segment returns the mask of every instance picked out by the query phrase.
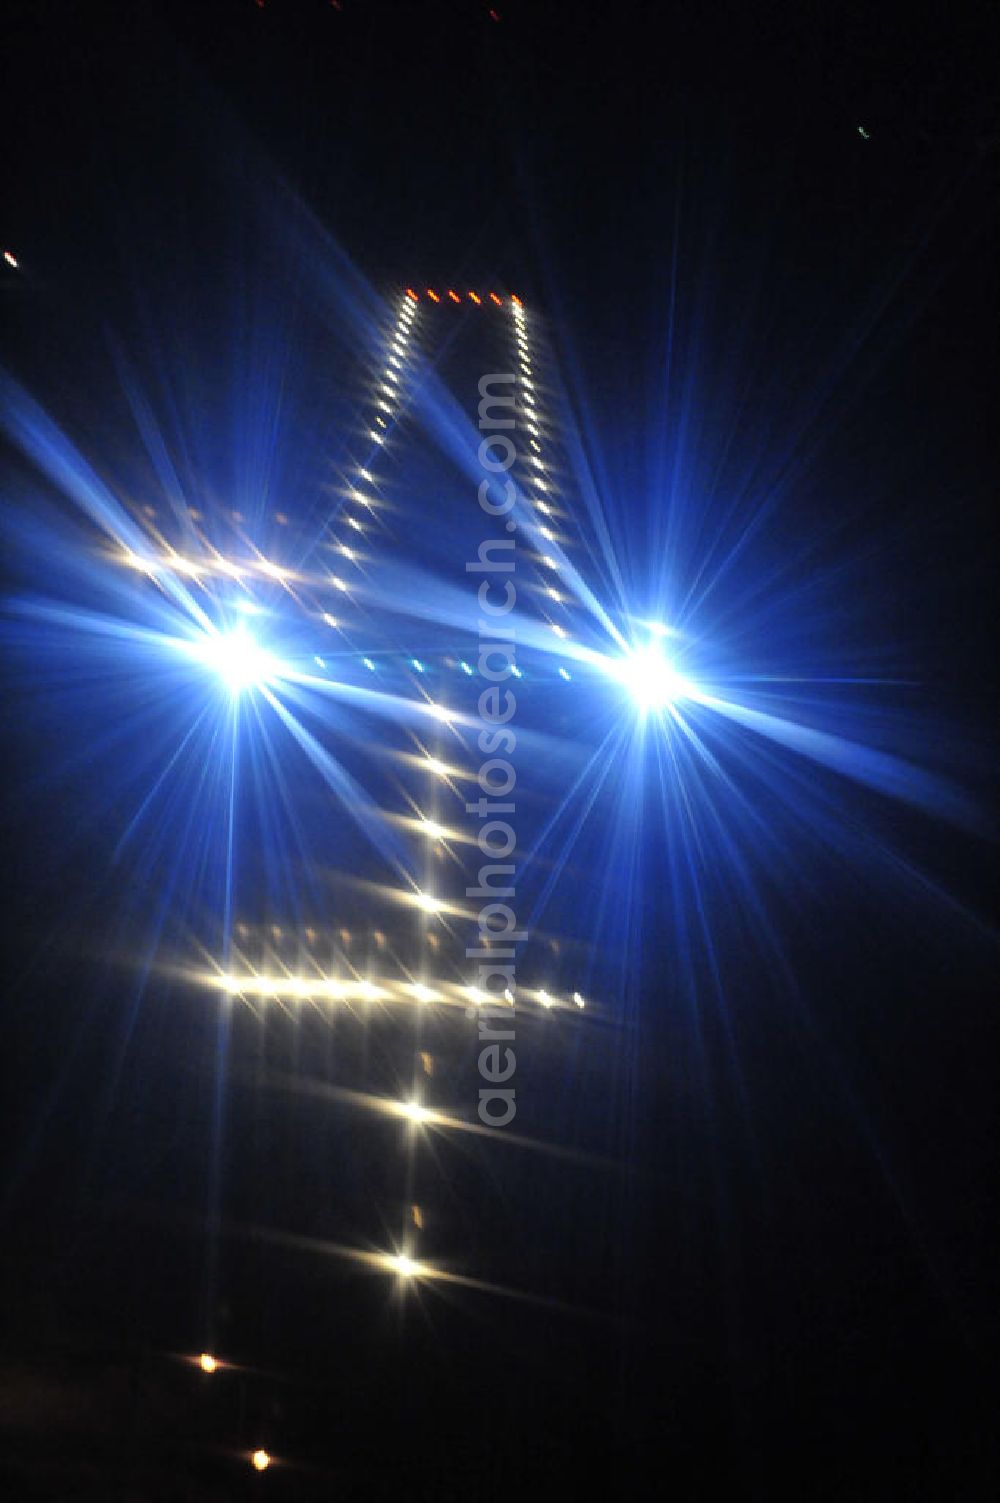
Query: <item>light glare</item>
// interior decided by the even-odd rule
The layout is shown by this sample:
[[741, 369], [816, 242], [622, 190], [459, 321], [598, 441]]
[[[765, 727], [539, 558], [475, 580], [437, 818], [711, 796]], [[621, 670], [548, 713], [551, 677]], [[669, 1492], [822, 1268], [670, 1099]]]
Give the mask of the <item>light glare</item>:
[[257, 688], [274, 679], [280, 666], [273, 655], [261, 647], [246, 627], [239, 627], [229, 632], [205, 638], [195, 648], [195, 656], [220, 677], [235, 697], [248, 688]]
[[613, 670], [614, 674], [626, 688], [642, 713], [663, 709], [692, 694], [691, 685], [679, 674], [663, 653], [659, 641], [654, 641], [631, 651], [617, 662]]

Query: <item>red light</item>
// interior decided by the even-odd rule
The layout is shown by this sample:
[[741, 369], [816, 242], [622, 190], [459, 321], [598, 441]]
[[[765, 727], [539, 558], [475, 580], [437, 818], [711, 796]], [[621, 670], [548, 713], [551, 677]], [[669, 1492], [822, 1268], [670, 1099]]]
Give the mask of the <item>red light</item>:
[[415, 302], [419, 300], [419, 296], [412, 287], [406, 287], [406, 295]]
[[440, 303], [440, 298], [436, 292], [431, 288], [426, 289], [428, 297], [435, 303]]
[[502, 306], [501, 300], [499, 296], [493, 292], [490, 292], [490, 297], [493, 302], [497, 307]]
[[479, 296], [474, 292], [470, 291], [468, 295], [470, 300], [474, 302], [477, 306], [481, 305], [481, 300]]
[[451, 300], [457, 304], [461, 302], [459, 295], [453, 290], [449, 288], [448, 296]]

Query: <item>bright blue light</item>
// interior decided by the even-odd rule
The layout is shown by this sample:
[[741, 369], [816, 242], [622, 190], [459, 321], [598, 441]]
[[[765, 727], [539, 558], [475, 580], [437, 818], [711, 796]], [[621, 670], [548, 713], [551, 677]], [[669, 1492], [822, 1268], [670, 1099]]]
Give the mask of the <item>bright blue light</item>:
[[194, 648], [196, 658], [220, 677], [235, 697], [245, 690], [259, 687], [276, 678], [280, 666], [276, 658], [260, 646], [250, 632], [241, 626], [224, 634], [208, 636], [199, 641]]
[[679, 674], [664, 654], [659, 640], [654, 640], [642, 646], [634, 648], [614, 664], [611, 671], [625, 687], [642, 713], [665, 709], [678, 701], [693, 696], [693, 686]]

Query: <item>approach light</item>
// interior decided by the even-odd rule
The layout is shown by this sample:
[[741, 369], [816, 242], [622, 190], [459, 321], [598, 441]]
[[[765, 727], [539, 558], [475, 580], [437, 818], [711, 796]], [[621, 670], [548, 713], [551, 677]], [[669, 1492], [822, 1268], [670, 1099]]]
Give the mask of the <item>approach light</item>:
[[212, 1355], [208, 1353], [202, 1353], [199, 1358], [199, 1363], [201, 1370], [205, 1373], [210, 1375], [216, 1373], [218, 1366], [218, 1360]]
[[626, 688], [642, 713], [663, 709], [691, 695], [693, 691], [691, 684], [679, 674], [664, 654], [659, 640], [654, 640], [638, 648], [634, 648], [613, 667], [613, 673]]
[[264, 1448], [259, 1448], [252, 1453], [251, 1459], [251, 1463], [254, 1469], [259, 1472], [263, 1472], [267, 1470], [271, 1463], [271, 1458], [268, 1452]]

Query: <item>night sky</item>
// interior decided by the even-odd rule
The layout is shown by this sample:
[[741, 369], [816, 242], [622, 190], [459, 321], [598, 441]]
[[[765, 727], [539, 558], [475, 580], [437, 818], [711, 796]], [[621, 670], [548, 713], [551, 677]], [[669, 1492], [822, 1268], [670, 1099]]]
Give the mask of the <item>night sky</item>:
[[[525, 654], [524, 903], [544, 938], [524, 966], [589, 1001], [518, 1023], [518, 1142], [427, 1129], [359, 1108], [351, 1093], [398, 1096], [416, 1058], [442, 1111], [475, 1119], [475, 1027], [459, 1009], [431, 1009], [416, 1034], [401, 1013], [229, 1001], [191, 980], [243, 928], [246, 955], [332, 922], [372, 939], [381, 862], [364, 832], [277, 740], [242, 729], [246, 796], [230, 808], [212, 742], [188, 764], [170, 755], [196, 712], [211, 720], [218, 687], [80, 622], [89, 610], [161, 631], [157, 591], [96, 559], [97, 536], [4, 416], [5, 1021], [0, 1492], [16, 1499], [459, 1498], [629, 1496], [970, 1500], [996, 1497], [996, 1073], [995, 566], [1000, 12], [994, 7], [399, 4], [281, 0], [107, 6], [15, 1], [5, 12], [3, 245], [4, 413], [29, 393], [134, 518], [163, 481], [140, 408], [219, 552], [231, 544], [211, 519], [239, 499], [253, 546], [305, 566], [327, 542], [332, 477], [347, 473], [385, 321], [408, 286], [516, 292], [544, 332], [538, 364], [564, 441], [561, 502], [584, 585], [610, 612], [664, 609], [666, 573], [690, 591], [694, 673], [850, 745], [839, 767], [731, 723], [698, 722], [701, 751], [638, 732], [590, 788], [590, 751], [620, 732], [624, 705], [568, 659]], [[505, 350], [501, 315], [432, 309], [421, 297], [425, 380], [386, 463], [396, 507], [388, 590], [430, 601], [425, 619], [366, 610], [334, 665], [349, 678], [374, 651], [381, 683], [475, 655], [475, 624], [446, 618], [480, 519], [445, 419], [475, 421], [477, 376]], [[400, 805], [404, 731], [348, 705], [321, 713], [294, 706], [379, 809]], [[336, 1251], [390, 1247], [409, 1202], [421, 1206], [421, 1257], [456, 1278], [404, 1281]], [[259, 1446], [275, 1459], [259, 1477], [247, 1458]]]

